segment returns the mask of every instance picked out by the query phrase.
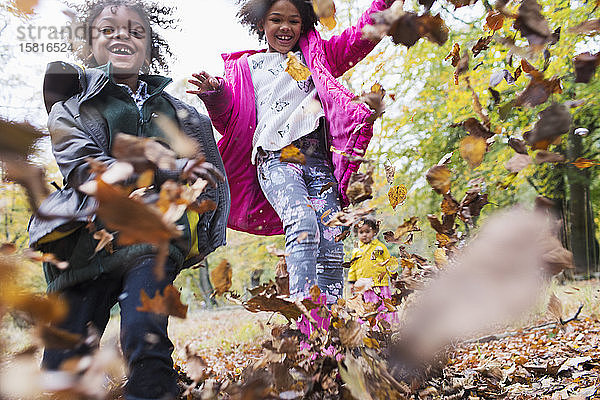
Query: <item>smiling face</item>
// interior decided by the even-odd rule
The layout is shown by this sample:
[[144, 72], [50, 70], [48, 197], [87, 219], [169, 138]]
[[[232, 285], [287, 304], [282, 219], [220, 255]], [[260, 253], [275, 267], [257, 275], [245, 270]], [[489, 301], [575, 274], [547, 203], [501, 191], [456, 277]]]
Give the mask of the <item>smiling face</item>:
[[113, 78], [119, 83], [128, 83], [134, 76], [136, 81], [139, 71], [147, 58], [150, 38], [149, 28], [139, 14], [133, 9], [122, 6], [107, 6], [94, 21], [92, 27], [94, 34], [92, 41], [92, 53], [98, 65], [103, 65], [110, 61], [113, 68]]
[[299, 11], [289, 0], [277, 0], [270, 8], [266, 14], [260, 30], [265, 31], [265, 36], [269, 46], [269, 52], [278, 52], [286, 54], [295, 47], [300, 37], [302, 26], [302, 19]]
[[372, 227], [365, 223], [366, 224], [364, 224], [358, 228], [357, 234], [359, 239], [363, 244], [367, 244], [371, 242], [375, 236], [376, 232]]

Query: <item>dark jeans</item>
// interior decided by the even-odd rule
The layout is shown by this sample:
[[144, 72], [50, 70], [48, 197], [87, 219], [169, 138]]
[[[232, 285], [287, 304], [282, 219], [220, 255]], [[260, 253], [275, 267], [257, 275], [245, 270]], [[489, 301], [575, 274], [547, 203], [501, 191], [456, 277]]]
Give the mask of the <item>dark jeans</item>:
[[[147, 256], [138, 259], [132, 267], [120, 274], [104, 274], [92, 281], [85, 282], [66, 289], [59, 294], [70, 306], [67, 318], [56, 327], [78, 334], [86, 335], [88, 322], [103, 334], [108, 322], [111, 308], [118, 302], [121, 309], [121, 326], [120, 333], [121, 347], [128, 366], [129, 374], [126, 392], [126, 400], [167, 399], [175, 398], [178, 392], [171, 354], [174, 346], [167, 336], [168, 317], [151, 313], [137, 311], [136, 308], [141, 305], [139, 292], [143, 289], [152, 299], [158, 289], [162, 293], [165, 287], [173, 282], [176, 274], [176, 268], [169, 259], [165, 266], [166, 278], [158, 283], [153, 274], [154, 256]], [[72, 357], [90, 352], [90, 348], [81, 348], [74, 350], [45, 350], [42, 362], [43, 368], [54, 370], [59, 368], [62, 362]]]

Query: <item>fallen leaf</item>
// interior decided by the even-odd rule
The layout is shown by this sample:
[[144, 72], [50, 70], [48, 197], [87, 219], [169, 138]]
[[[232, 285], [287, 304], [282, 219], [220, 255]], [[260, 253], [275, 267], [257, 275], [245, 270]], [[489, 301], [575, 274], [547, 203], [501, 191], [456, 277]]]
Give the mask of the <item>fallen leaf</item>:
[[406, 199], [407, 193], [407, 188], [403, 185], [398, 185], [390, 188], [388, 193], [388, 197], [390, 202], [391, 207], [394, 209], [399, 205], [403, 203]]
[[310, 70], [304, 65], [300, 62], [293, 52], [288, 52], [287, 57], [287, 65], [285, 71], [289, 73], [292, 78], [297, 81], [304, 81], [308, 79], [311, 75]]
[[162, 296], [159, 290], [156, 290], [154, 298], [150, 298], [142, 288], [140, 291], [140, 299], [141, 305], [136, 308], [137, 311], [142, 312], [148, 312], [166, 316], [174, 316], [180, 318], [185, 319], [187, 315], [188, 306], [181, 303], [180, 294], [177, 288], [171, 284], [165, 287]]
[[460, 141], [459, 150], [461, 155], [467, 162], [471, 168], [475, 168], [476, 166], [480, 165], [483, 160], [487, 147], [486, 141], [483, 138], [469, 135], [465, 137]]
[[226, 292], [231, 288], [232, 282], [232, 268], [229, 262], [225, 259], [220, 262], [218, 266], [212, 270], [210, 275], [213, 286], [213, 292], [211, 296], [215, 296], [220, 295]]
[[296, 147], [292, 143], [282, 149], [280, 156], [280, 161], [285, 162], [296, 163], [304, 165], [306, 161], [305, 155]]
[[426, 179], [430, 185], [437, 193], [442, 194], [448, 193], [450, 191], [451, 177], [451, 173], [449, 169], [444, 166], [436, 165], [428, 170], [426, 175]]
[[192, 382], [182, 396], [188, 396], [192, 398], [191, 391], [200, 381], [204, 380], [210, 376], [209, 371], [208, 364], [202, 356], [192, 351], [189, 342], [185, 347], [185, 370], [186, 374], [192, 381]]

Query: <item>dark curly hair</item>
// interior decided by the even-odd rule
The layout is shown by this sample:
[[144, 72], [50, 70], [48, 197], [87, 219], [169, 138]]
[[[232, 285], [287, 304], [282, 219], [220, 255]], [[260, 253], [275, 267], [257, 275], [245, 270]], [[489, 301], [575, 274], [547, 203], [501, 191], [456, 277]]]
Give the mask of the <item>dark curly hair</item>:
[[353, 229], [354, 233], [357, 234], [360, 227], [366, 225], [373, 229], [376, 235], [379, 231], [380, 227], [380, 221], [379, 221], [372, 217], [367, 216], [360, 219], [354, 224]]
[[143, 72], [150, 73], [168, 72], [168, 61], [173, 55], [167, 42], [156, 31], [156, 27], [167, 29], [176, 27], [178, 21], [172, 17], [175, 8], [162, 6], [155, 2], [148, 2], [141, 0], [87, 0], [80, 4], [68, 4], [77, 13], [73, 23], [85, 27], [86, 33], [83, 42], [75, 49], [76, 55], [86, 66], [95, 67], [97, 63], [92, 54], [91, 43], [96, 34], [93, 30], [93, 23], [106, 7], [127, 7], [137, 12], [150, 30], [149, 53], [150, 57], [149, 65], [144, 66]]
[[[257, 34], [260, 40], [264, 40], [265, 33], [258, 28], [264, 19], [268, 11], [277, 0], [241, 0], [238, 2], [243, 3], [237, 15], [240, 23], [249, 27], [250, 32]], [[310, 0], [285, 0], [292, 3], [299, 11], [302, 21], [301, 33], [303, 34], [314, 28], [318, 20]]]

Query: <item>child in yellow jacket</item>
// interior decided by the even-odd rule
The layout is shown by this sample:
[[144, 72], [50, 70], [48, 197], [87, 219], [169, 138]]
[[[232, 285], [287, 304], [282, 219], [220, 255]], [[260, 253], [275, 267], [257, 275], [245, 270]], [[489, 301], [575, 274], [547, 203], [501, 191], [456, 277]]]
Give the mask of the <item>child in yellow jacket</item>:
[[386, 246], [380, 241], [375, 238], [379, 230], [379, 222], [372, 218], [365, 217], [354, 226], [354, 230], [357, 235], [359, 240], [358, 247], [353, 250], [351, 260], [350, 269], [348, 275], [348, 280], [351, 285], [351, 291], [358, 279], [365, 278], [372, 280], [372, 288], [364, 292], [363, 297], [365, 301], [370, 302], [376, 301], [380, 298], [391, 298], [389, 286], [389, 274], [396, 271], [398, 267], [398, 263], [395, 257], [391, 256]]

